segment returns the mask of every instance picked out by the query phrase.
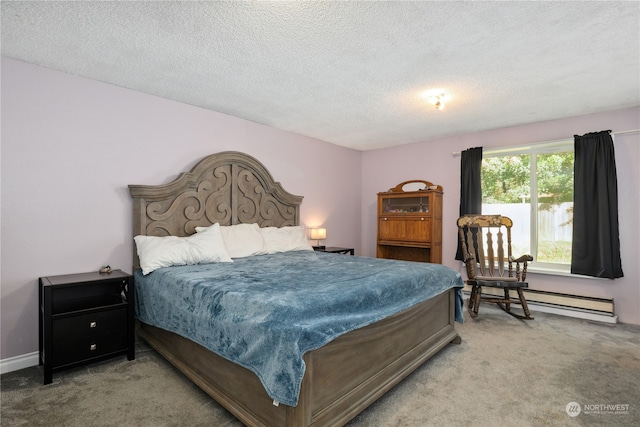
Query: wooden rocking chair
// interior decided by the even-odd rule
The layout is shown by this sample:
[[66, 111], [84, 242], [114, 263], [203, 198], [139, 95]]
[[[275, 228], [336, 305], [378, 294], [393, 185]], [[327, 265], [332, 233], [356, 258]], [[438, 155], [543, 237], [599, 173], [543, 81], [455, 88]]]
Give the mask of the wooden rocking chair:
[[[512, 222], [510, 218], [499, 215], [464, 215], [457, 220], [461, 245], [468, 279], [467, 283], [471, 286], [471, 293], [468, 302], [468, 310], [472, 318], [477, 317], [480, 301], [495, 303], [506, 312], [517, 318], [532, 320], [522, 289], [527, 288], [529, 283], [525, 282], [528, 262], [533, 261], [533, 257], [529, 255], [523, 255], [518, 258], [512, 256], [511, 234]], [[502, 288], [504, 292], [504, 297], [494, 296], [482, 296], [482, 287]], [[511, 307], [513, 303], [522, 305], [523, 315], [513, 312]], [[510, 297], [510, 290], [515, 290], [518, 296], [517, 300]], [[494, 233], [497, 240], [494, 243]], [[506, 231], [506, 242], [504, 239]]]

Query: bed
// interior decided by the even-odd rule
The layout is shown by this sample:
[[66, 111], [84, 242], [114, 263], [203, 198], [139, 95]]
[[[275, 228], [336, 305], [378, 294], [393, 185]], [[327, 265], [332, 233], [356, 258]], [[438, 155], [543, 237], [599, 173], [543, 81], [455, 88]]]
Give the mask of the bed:
[[[461, 343], [453, 322], [462, 320], [461, 295], [462, 279], [458, 273], [444, 266], [316, 252], [306, 247], [288, 251], [272, 251], [225, 261], [184, 266], [160, 267], [145, 275], [145, 264], [134, 250], [133, 266], [136, 283], [136, 311], [139, 322], [138, 335], [179, 370], [247, 426], [336, 426], [345, 424], [449, 343]], [[301, 197], [287, 193], [256, 158], [238, 152], [224, 152], [205, 157], [190, 171], [163, 185], [129, 185], [133, 203], [133, 236], [191, 238], [223, 227], [258, 224], [260, 231], [299, 229]], [[395, 281], [399, 270], [415, 275], [401, 288]], [[204, 294], [212, 295], [216, 304], [205, 302]], [[324, 304], [328, 294], [336, 296], [336, 301]], [[192, 318], [175, 320], [181, 311]], [[275, 300], [275, 307], [263, 305], [269, 300]], [[285, 340], [293, 336], [292, 345]]]

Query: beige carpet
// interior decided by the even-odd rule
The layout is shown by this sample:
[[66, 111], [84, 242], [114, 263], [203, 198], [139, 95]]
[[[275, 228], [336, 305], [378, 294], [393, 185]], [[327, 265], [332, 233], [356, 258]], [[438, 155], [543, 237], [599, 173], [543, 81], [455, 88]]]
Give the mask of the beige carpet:
[[[525, 323], [505, 314], [494, 305], [482, 304], [479, 319], [456, 325], [462, 339], [462, 345], [450, 345], [351, 422], [349, 427], [398, 426], [636, 426], [640, 425], [640, 327], [625, 325], [611, 325], [535, 312], [536, 319]], [[77, 369], [54, 374], [54, 383], [42, 386], [42, 368], [36, 367], [1, 375], [1, 426], [242, 426], [237, 420], [186, 379], [143, 343], [139, 343], [136, 360], [129, 362], [123, 357]]]

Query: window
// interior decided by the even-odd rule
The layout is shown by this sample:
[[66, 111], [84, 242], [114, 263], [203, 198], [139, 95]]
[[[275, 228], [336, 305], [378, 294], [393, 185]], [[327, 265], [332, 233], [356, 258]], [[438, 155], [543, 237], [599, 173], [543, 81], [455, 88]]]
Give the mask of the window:
[[482, 214], [500, 214], [510, 217], [514, 222], [512, 233], [513, 255], [531, 254], [534, 258], [533, 268], [537, 270], [569, 271], [571, 259], [573, 198], [573, 173], [574, 155], [573, 140], [568, 140], [536, 145], [484, 151], [482, 165]]

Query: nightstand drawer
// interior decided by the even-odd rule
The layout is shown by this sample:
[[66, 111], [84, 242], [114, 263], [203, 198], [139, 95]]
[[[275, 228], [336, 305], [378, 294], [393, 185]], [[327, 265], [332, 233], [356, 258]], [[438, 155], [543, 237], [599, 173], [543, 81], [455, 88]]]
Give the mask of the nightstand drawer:
[[104, 334], [67, 341], [59, 341], [54, 344], [53, 366], [56, 367], [105, 355], [115, 352], [127, 349], [127, 338], [126, 329], [122, 330], [113, 330], [109, 331]]
[[54, 341], [68, 341], [86, 337], [91, 337], [104, 334], [113, 331], [127, 331], [127, 305], [121, 307], [107, 310], [91, 312], [87, 314], [58, 318], [54, 317], [52, 332]]

